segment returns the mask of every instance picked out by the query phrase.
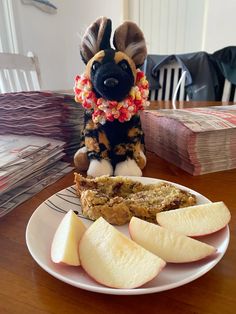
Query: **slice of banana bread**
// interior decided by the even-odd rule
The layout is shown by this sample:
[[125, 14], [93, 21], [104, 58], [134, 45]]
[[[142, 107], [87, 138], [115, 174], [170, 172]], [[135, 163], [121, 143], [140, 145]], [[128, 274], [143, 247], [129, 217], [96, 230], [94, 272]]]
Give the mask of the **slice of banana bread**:
[[145, 185], [129, 178], [121, 177], [112, 177], [104, 176], [91, 179], [85, 178], [79, 174], [75, 173], [75, 180], [77, 192], [80, 197], [83, 215], [93, 220], [95, 220], [101, 216], [107, 220], [110, 224], [122, 225], [129, 222], [132, 216], [136, 216], [147, 221], [156, 222], [156, 213], [162, 211], [174, 209], [181, 207], [191, 206], [196, 204], [196, 196], [178, 188], [171, 184], [165, 182], [161, 182], [156, 184], [149, 184]]

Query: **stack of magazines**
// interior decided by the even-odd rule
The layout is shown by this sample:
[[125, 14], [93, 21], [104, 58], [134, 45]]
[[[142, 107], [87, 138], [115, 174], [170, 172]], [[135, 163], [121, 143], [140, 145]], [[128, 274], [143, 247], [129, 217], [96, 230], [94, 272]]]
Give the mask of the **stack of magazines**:
[[142, 126], [144, 131], [146, 149], [157, 154], [162, 158], [172, 163], [193, 175], [198, 175], [236, 168], [236, 104], [229, 106], [217, 106], [200, 108], [182, 109], [177, 109], [145, 110], [141, 115]]
[[65, 146], [64, 149], [67, 156], [73, 156], [80, 144], [81, 132], [83, 125], [83, 107], [74, 101], [74, 97], [71, 95], [61, 94], [49, 92], [19, 92], [17, 93], [6, 93], [0, 95], [0, 134], [36, 135], [61, 140], [65, 142]]
[[62, 141], [51, 139], [45, 137], [31, 136], [7, 135], [0, 135], [0, 217], [6, 214], [18, 205], [57, 180], [73, 169], [69, 163], [61, 161], [64, 154], [63, 150], [65, 143]]

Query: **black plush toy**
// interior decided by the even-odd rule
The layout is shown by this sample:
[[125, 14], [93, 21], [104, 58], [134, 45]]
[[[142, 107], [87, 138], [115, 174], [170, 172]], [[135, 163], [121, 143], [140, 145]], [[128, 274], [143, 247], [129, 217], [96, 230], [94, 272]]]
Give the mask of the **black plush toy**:
[[115, 30], [113, 41], [114, 49], [110, 47], [111, 25], [111, 20], [104, 17], [100, 17], [86, 31], [82, 40], [81, 49], [81, 56], [86, 65], [85, 73], [81, 76], [77, 76], [74, 90], [75, 92], [75, 100], [83, 105], [85, 109], [85, 117], [82, 146], [77, 152], [74, 157], [75, 166], [80, 170], [87, 170], [87, 174], [94, 177], [104, 175], [126, 175], [141, 176], [146, 163], [146, 158], [144, 154], [144, 138], [139, 116], [138, 111], [143, 109], [147, 104], [148, 90], [148, 83], [143, 73], [138, 68], [143, 64], [147, 53], [146, 46], [143, 34], [137, 25], [132, 22], [125, 22]]

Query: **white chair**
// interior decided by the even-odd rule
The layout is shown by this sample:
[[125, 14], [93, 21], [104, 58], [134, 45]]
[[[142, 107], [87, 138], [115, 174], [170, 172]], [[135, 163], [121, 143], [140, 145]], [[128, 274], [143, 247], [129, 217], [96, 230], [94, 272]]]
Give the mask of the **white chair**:
[[[177, 61], [173, 60], [173, 61], [163, 65], [158, 71], [156, 75], [159, 79], [157, 88], [150, 90], [149, 97], [150, 100], [156, 100], [160, 101], [163, 100], [172, 101], [171, 107], [176, 110], [176, 101], [188, 101], [189, 98], [185, 90], [186, 77], [186, 73], [180, 66]], [[226, 79], [225, 79], [221, 101], [224, 102], [236, 102], [236, 85], [233, 84]]]
[[27, 56], [19, 54], [7, 53], [0, 53], [0, 93], [14, 92], [25, 91], [33, 91], [40, 90], [41, 81], [40, 74], [38, 59], [32, 52], [28, 52]]
[[[187, 98], [187, 96], [185, 92], [185, 75], [183, 79], [183, 76], [182, 76], [184, 72], [177, 62], [173, 61], [173, 62], [163, 65], [158, 71], [157, 76], [159, 76], [159, 87], [156, 89], [150, 90], [150, 100], [173, 100], [174, 95], [176, 96], [174, 100], [179, 100], [179, 101], [188, 99]], [[180, 83], [177, 89], [177, 86], [180, 81]]]

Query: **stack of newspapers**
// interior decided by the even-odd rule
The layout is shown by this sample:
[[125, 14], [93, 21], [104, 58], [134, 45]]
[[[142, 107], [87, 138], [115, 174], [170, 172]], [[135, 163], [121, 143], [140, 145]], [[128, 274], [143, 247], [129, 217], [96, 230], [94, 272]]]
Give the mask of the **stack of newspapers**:
[[63, 150], [65, 143], [61, 141], [44, 137], [34, 136], [6, 135], [0, 135], [0, 217], [4, 215], [29, 198], [57, 180], [73, 169], [68, 162], [60, 161], [65, 154]]
[[200, 108], [178, 109], [145, 110], [141, 115], [141, 121], [145, 136], [145, 144], [147, 150], [155, 153], [166, 160], [181, 168], [192, 175], [198, 175], [236, 168], [236, 104], [229, 106], [216, 106]]
[[67, 156], [72, 156], [79, 147], [81, 136], [81, 132], [83, 125], [83, 116], [84, 112], [82, 106], [75, 102], [73, 95], [69, 95], [50, 92], [18, 92], [16, 93], [6, 93], [0, 95], [0, 134], [34, 135], [42, 136], [55, 139], [61, 140], [65, 142], [64, 150]]

